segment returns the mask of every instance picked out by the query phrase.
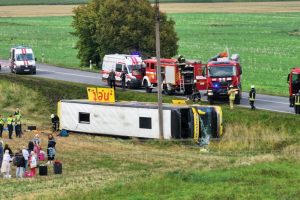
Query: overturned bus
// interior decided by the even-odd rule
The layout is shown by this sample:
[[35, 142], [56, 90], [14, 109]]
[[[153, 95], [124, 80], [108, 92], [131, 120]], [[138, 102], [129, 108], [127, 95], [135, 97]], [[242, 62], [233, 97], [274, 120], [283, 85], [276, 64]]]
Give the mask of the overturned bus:
[[[58, 115], [60, 119], [60, 128], [68, 131], [88, 133], [103, 135], [122, 136], [159, 139], [158, 105], [154, 103], [132, 102], [122, 102], [108, 103], [94, 102], [86, 100], [63, 100], [58, 103]], [[163, 104], [163, 139], [184, 139], [193, 138], [197, 141], [206, 134], [213, 138], [219, 138], [222, 134], [222, 109], [218, 106], [188, 105]]]

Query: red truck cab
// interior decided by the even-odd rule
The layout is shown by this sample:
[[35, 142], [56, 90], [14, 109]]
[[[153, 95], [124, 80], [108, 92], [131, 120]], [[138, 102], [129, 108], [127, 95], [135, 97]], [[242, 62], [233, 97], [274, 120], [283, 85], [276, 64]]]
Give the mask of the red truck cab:
[[[186, 62], [180, 62], [176, 59], [168, 58], [160, 58], [161, 66], [162, 86], [165, 93], [170, 95], [176, 92], [180, 92], [186, 94], [191, 94], [194, 82], [194, 67]], [[143, 61], [146, 67], [145, 70], [145, 76], [143, 77], [142, 84], [145, 88], [146, 92], [151, 92], [153, 88], [157, 88], [157, 73], [156, 69], [157, 65], [157, 61], [155, 57], [150, 59], [147, 59]]]
[[205, 91], [207, 95], [209, 103], [212, 104], [214, 100], [223, 99], [228, 99], [228, 94], [227, 94], [229, 86], [232, 85], [236, 90], [235, 104], [239, 104], [242, 97], [242, 86], [241, 82], [242, 68], [239, 62], [239, 57], [236, 53], [232, 55], [231, 59], [225, 58], [218, 58], [210, 61], [205, 65], [195, 67], [196, 75], [195, 73], [196, 84], [196, 88], [201, 91]]
[[289, 93], [290, 107], [294, 107], [294, 100], [295, 94], [299, 92], [300, 88], [300, 68], [292, 68], [290, 73], [288, 75], [287, 81], [289, 85]]

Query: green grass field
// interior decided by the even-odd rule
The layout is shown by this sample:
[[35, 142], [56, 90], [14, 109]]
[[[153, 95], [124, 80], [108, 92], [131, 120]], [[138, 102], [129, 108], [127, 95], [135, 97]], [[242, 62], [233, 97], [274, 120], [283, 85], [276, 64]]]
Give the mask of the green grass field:
[[300, 31], [299, 27], [300, 19], [300, 13], [277, 13], [275, 14], [186, 14], [170, 15], [176, 22], [176, 29], [180, 38], [179, 46], [180, 46], [179, 52], [189, 57], [205, 61], [211, 56], [221, 51], [227, 46], [231, 53], [239, 53], [241, 57], [241, 61], [243, 68], [243, 79], [244, 89], [248, 89], [251, 84], [256, 85], [260, 93], [264, 92], [268, 93], [286, 95], [288, 91], [286, 81], [287, 75], [291, 67], [299, 66], [299, 61], [298, 56], [300, 53], [299, 44]]
[[76, 43], [77, 39], [70, 34], [73, 30], [70, 25], [72, 20], [71, 17], [45, 17], [41, 18], [0, 18], [0, 24], [2, 28], [0, 37], [2, 42], [2, 47], [0, 50], [0, 54], [1, 58], [9, 58], [9, 50], [11, 46], [23, 44], [28, 45], [34, 48], [36, 56], [40, 62], [43, 54], [45, 58], [45, 62], [50, 63], [61, 66], [71, 66], [75, 67], [79, 65], [79, 61], [76, 57], [77, 51], [74, 47]]
[[[300, 13], [276, 13], [272, 14], [169, 14], [176, 22], [176, 29], [180, 38], [179, 45], [179, 53], [189, 58], [198, 59], [205, 62], [212, 56], [228, 47], [231, 53], [240, 53], [243, 70], [243, 80], [244, 90], [248, 90], [249, 86], [252, 84], [256, 85], [258, 93], [264, 93], [284, 95], [288, 94], [286, 79], [289, 69], [299, 65], [298, 55], [300, 54], [300, 30], [299, 26], [300, 22]], [[61, 66], [65, 66], [78, 67], [79, 61], [76, 57], [77, 51], [74, 47], [76, 43], [77, 39], [70, 34], [73, 30], [70, 25], [72, 20], [71, 17], [43, 17], [41, 18], [1, 18], [0, 23], [2, 27], [0, 37], [2, 44], [0, 51], [0, 58], [8, 58], [9, 50], [10, 47], [17, 44], [25, 44], [33, 47], [39, 60], [44, 52], [46, 62]]]
[[[228, 109], [228, 105], [223, 105], [225, 134], [222, 140], [210, 142], [208, 153], [199, 153], [199, 148], [188, 143], [183, 143], [176, 141], [167, 142], [151, 141], [141, 141], [137, 139], [124, 139], [71, 134], [68, 138], [57, 138], [57, 159], [63, 161], [63, 176], [54, 175], [50, 166], [48, 177], [38, 177], [34, 179], [16, 180], [15, 178], [8, 180], [0, 178], [0, 199], [124, 199], [176, 199], [180, 197], [186, 199], [296, 199], [299, 195], [300, 160], [299, 128], [300, 118], [295, 118], [295, 115], [274, 113], [259, 110], [253, 111], [243, 108], [237, 108], [233, 111]], [[16, 107], [20, 107], [22, 112], [24, 125], [37, 125], [42, 139], [42, 147], [45, 148], [46, 144], [47, 129], [50, 125], [49, 115], [56, 110], [56, 102], [61, 99], [86, 98], [86, 85], [35, 78], [31, 79], [27, 76], [0, 75], [0, 94], [0, 109], [2, 114], [6, 115], [13, 112]], [[131, 91], [124, 91], [117, 90], [117, 100], [124, 100], [155, 101], [157, 97], [153, 94], [144, 94]], [[10, 145], [13, 150], [26, 144], [37, 132], [25, 132], [24, 138], [8, 140], [6, 131], [3, 140]], [[172, 97], [164, 97], [165, 102], [170, 102]]]

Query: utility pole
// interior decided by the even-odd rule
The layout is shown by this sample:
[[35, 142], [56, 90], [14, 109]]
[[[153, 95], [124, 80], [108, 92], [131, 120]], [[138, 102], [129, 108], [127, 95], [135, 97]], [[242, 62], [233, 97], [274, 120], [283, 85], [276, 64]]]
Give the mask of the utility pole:
[[159, 4], [159, 0], [156, 0], [155, 2], [156, 16], [155, 31], [156, 29], [156, 50], [157, 68], [157, 78], [158, 96], [158, 111], [159, 129], [159, 135], [160, 139], [164, 139], [163, 126], [163, 119], [162, 100], [162, 82], [161, 71], [160, 52], [160, 38], [159, 27], [160, 23]]

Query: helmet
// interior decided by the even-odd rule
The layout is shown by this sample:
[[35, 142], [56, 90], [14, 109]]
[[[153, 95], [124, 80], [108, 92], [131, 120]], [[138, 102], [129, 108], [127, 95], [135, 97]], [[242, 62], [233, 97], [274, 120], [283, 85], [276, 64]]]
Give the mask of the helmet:
[[233, 85], [230, 85], [229, 88], [233, 88]]
[[54, 118], [54, 114], [51, 114], [51, 118]]
[[253, 85], [251, 85], [252, 90], [254, 88], [256, 87]]

